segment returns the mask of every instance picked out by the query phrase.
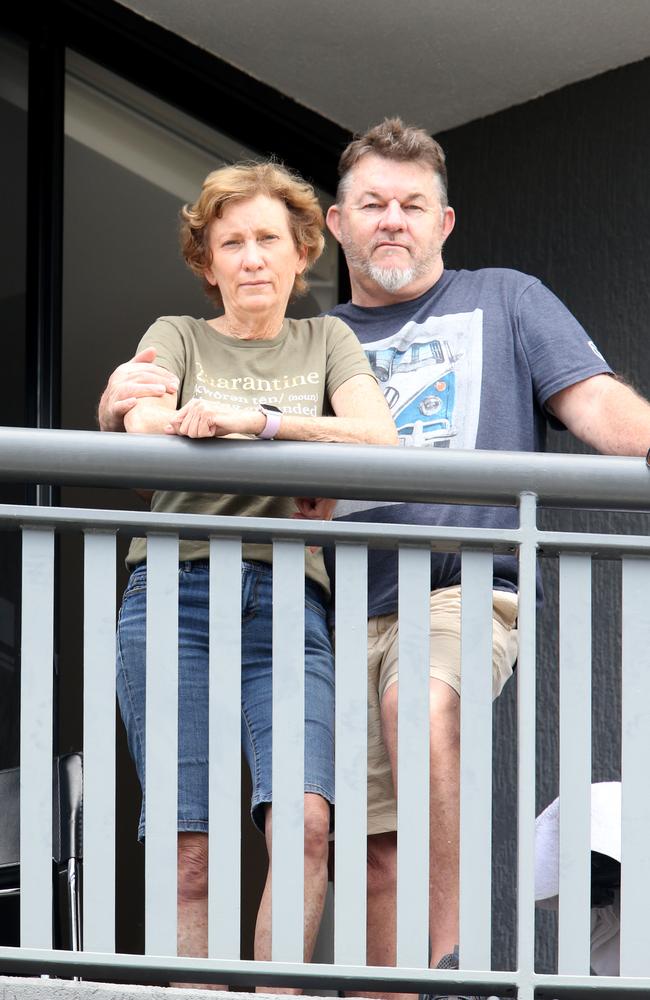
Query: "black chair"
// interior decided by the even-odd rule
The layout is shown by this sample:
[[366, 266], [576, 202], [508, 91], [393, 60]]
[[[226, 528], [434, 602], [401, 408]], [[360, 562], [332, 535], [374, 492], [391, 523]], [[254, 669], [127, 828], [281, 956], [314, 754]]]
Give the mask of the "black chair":
[[[81, 753], [70, 753], [55, 758], [53, 764], [53, 828], [52, 849], [54, 888], [54, 898], [58, 900], [58, 886], [60, 877], [65, 875], [66, 891], [66, 913], [71, 951], [81, 951], [81, 915], [80, 862], [83, 856], [82, 843], [83, 779], [82, 757]], [[18, 896], [20, 891], [20, 768], [0, 770], [0, 896]]]

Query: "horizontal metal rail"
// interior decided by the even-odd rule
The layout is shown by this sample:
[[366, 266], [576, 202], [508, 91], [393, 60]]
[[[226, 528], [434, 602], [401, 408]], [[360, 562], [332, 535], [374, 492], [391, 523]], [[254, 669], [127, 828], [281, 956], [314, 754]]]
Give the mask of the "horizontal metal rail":
[[[308, 544], [329, 545], [336, 543], [367, 544], [376, 549], [396, 549], [404, 545], [428, 545], [432, 551], [458, 552], [465, 548], [480, 548], [499, 553], [514, 553], [524, 539], [520, 528], [504, 529], [438, 527], [402, 524], [375, 524], [363, 522], [329, 522], [266, 518], [263, 522], [237, 517], [104, 510], [72, 507], [36, 507], [25, 505], [0, 505], [0, 528], [53, 528], [62, 532], [77, 532], [81, 530], [114, 531], [131, 538], [153, 530], [161, 534], [177, 534], [186, 539], [203, 539], [209, 536], [241, 538], [245, 542], [269, 542], [273, 540], [304, 539]], [[620, 555], [642, 555], [650, 552], [650, 536], [595, 532], [551, 531], [535, 528], [532, 535], [541, 555], [555, 555], [563, 551], [591, 553], [593, 558], [611, 559]]]
[[[625, 964], [622, 977], [588, 977], [588, 866], [567, 863], [588, 856], [587, 790], [590, 776], [590, 558], [623, 559], [624, 761], [647, 760], [645, 723], [635, 706], [648, 703], [641, 651], [648, 647], [642, 605], [650, 563], [650, 537], [539, 529], [536, 505], [650, 511], [650, 475], [642, 459], [378, 448], [286, 442], [192, 441], [164, 437], [0, 430], [0, 479], [82, 485], [160, 486], [181, 489], [519, 505], [520, 527], [493, 529], [221, 517], [15, 505], [0, 507], [0, 529], [24, 531], [23, 665], [41, 669], [32, 688], [40, 695], [23, 720], [26, 770], [33, 776], [46, 772], [50, 754], [52, 629], [48, 610], [53, 596], [54, 532], [83, 531], [87, 545], [86, 758], [95, 757], [87, 829], [108, 854], [114, 834], [113, 687], [115, 534], [149, 536], [148, 608], [152, 621], [147, 654], [156, 665], [156, 689], [147, 692], [147, 711], [160, 738], [147, 757], [148, 802], [147, 955], [114, 954], [113, 917], [93, 913], [85, 953], [51, 950], [51, 928], [24, 928], [23, 948], [0, 948], [0, 968], [7, 972], [68, 974], [108, 980], [221, 982], [291, 987], [485, 994], [519, 998], [650, 995], [642, 933], [625, 931]], [[358, 869], [365, 856], [365, 801], [337, 826], [338, 865], [349, 877], [338, 893], [333, 965], [302, 963], [301, 881], [295, 881], [295, 859], [301, 857], [302, 789], [300, 754], [302, 735], [303, 544], [338, 545], [337, 663], [349, 682], [337, 687], [337, 790], [351, 802], [365, 781], [365, 597], [368, 547], [400, 551], [400, 658], [408, 667], [401, 679], [398, 837], [397, 968], [365, 967], [365, 881]], [[212, 774], [211, 811], [224, 826], [224, 840], [214, 857], [231, 856], [227, 886], [211, 885], [210, 959], [172, 957], [175, 949], [175, 783], [168, 780], [178, 753], [170, 734], [176, 717], [176, 538], [210, 538], [214, 611], [210, 623], [212, 757], [231, 762]], [[277, 810], [273, 854], [279, 875], [273, 920], [273, 962], [238, 960], [239, 879], [239, 747], [239, 570], [241, 541], [274, 542], [274, 571], [283, 581], [274, 615], [274, 712], [274, 755], [280, 763], [273, 782]], [[427, 690], [429, 550], [463, 553], [463, 647], [460, 971], [427, 969], [427, 817], [420, 789], [427, 786]], [[486, 665], [491, 657], [491, 553], [516, 553], [520, 565], [518, 881], [518, 969], [490, 971], [491, 902], [490, 853], [492, 707]], [[534, 844], [536, 557], [560, 555], [561, 779], [565, 822], [560, 849], [565, 871], [560, 889], [559, 973], [534, 973]], [[629, 887], [621, 900], [627, 926], [642, 926], [642, 905], [650, 880], [637, 828], [646, 829], [642, 771], [627, 764], [623, 826], [640, 853], [624, 863]], [[25, 794], [26, 829], [49, 829], [47, 795]], [[52, 912], [40, 875], [25, 895], [25, 913]], [[113, 883], [114, 868], [101, 871], [101, 852], [85, 859], [96, 885]], [[24, 859], [50, 860], [43, 839], [25, 838]]]
[[[304, 986], [308, 983], [310, 989], [338, 987], [342, 991], [370, 988], [380, 982], [391, 991], [416, 992], [424, 986], [431, 991], [443, 989], [488, 994], [498, 991], [502, 997], [515, 997], [521, 984], [517, 971], [429, 970], [364, 966], [242, 961], [146, 956], [119, 953], [108, 957], [102, 953], [0, 947], [0, 962], [4, 971], [25, 975], [42, 973], [46, 969], [60, 976], [79, 976], [110, 982], [131, 978], [138, 983], [164, 983], [182, 980], [200, 983], [214, 982], [215, 974], [225, 976], [233, 986], [246, 986], [259, 982], [273, 986]], [[622, 996], [648, 996], [648, 979], [639, 977], [610, 977], [576, 976], [533, 973], [530, 984], [539, 999], [560, 997], [572, 1000], [596, 997], [600, 1000], [617, 1000]]]
[[436, 449], [398, 448], [297, 442], [222, 440], [198, 440], [154, 435], [114, 434], [82, 431], [0, 428], [0, 480], [11, 482], [209, 491], [250, 495], [323, 496], [372, 500], [490, 504], [513, 504], [522, 491], [534, 493], [543, 505], [641, 511], [650, 507], [650, 473], [640, 458]]

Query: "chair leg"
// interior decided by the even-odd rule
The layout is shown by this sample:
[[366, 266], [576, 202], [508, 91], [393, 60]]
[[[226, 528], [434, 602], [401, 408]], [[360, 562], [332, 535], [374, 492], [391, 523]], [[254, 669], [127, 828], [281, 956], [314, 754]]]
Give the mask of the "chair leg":
[[68, 898], [71, 945], [71, 950], [76, 951], [81, 951], [81, 942], [80, 897], [78, 881], [78, 863], [76, 858], [69, 858], [67, 866]]

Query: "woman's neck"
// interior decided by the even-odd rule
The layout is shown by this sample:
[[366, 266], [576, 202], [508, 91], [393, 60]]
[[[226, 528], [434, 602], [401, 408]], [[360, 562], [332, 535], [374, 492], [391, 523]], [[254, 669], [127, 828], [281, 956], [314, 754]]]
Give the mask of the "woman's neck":
[[260, 340], [273, 339], [280, 333], [284, 320], [284, 314], [279, 314], [274, 311], [272, 315], [252, 315], [248, 314], [238, 315], [228, 312], [221, 316], [208, 321], [213, 328], [224, 335], [243, 340]]

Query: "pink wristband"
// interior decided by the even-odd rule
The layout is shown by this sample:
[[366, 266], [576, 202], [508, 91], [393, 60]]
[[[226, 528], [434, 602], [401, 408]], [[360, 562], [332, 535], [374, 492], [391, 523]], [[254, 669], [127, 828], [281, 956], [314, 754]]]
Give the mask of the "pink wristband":
[[257, 437], [261, 439], [273, 439], [279, 430], [282, 418], [282, 413], [272, 410], [260, 407], [261, 412], [263, 412], [266, 417], [266, 423], [264, 427]]

